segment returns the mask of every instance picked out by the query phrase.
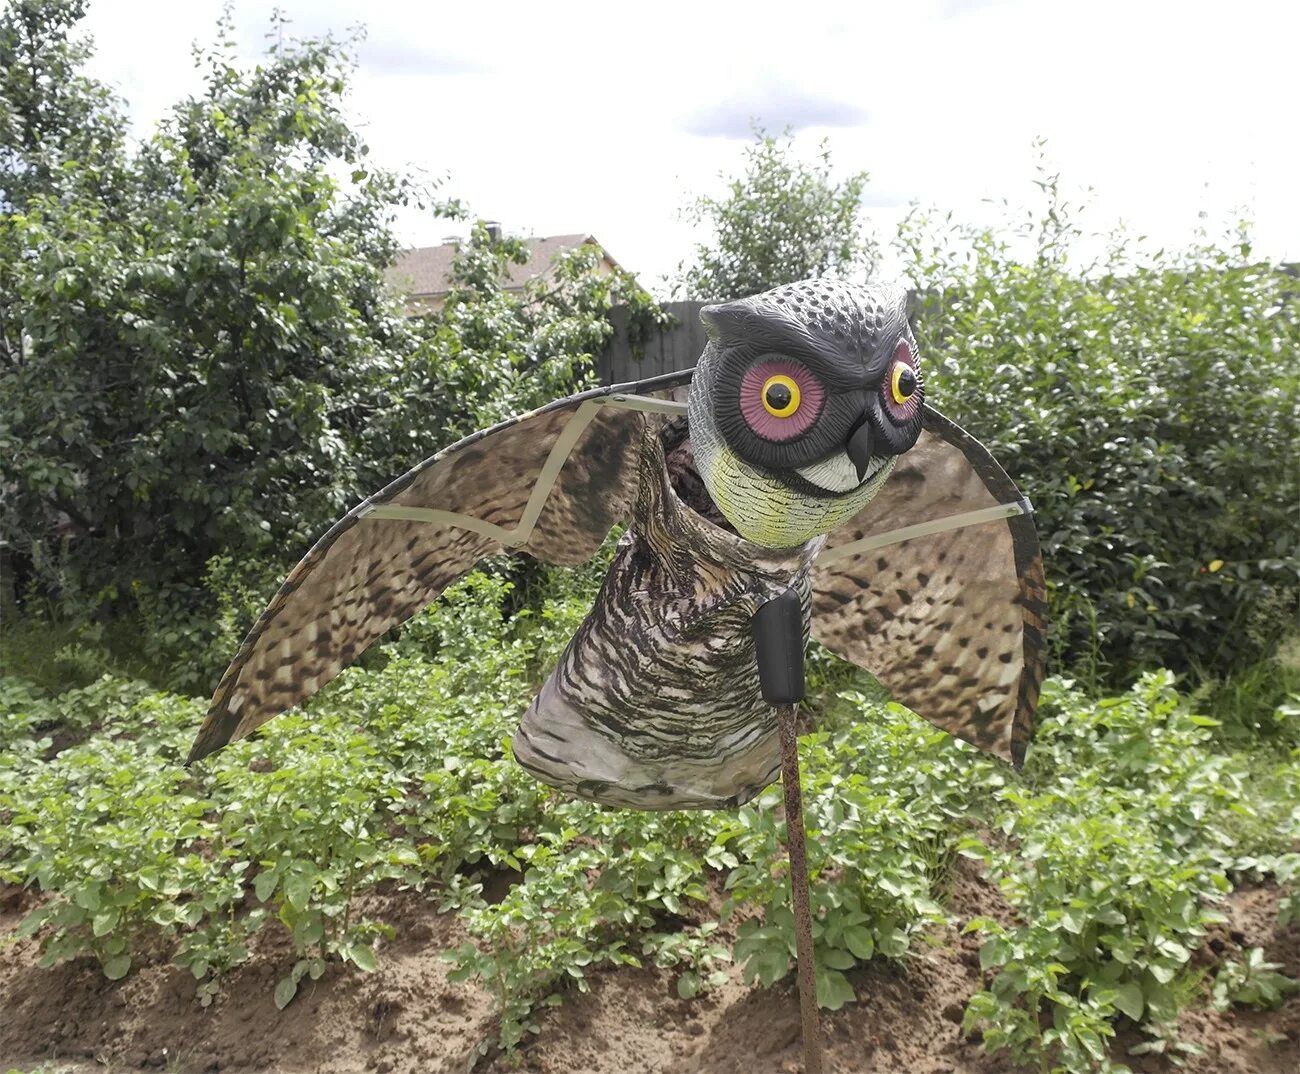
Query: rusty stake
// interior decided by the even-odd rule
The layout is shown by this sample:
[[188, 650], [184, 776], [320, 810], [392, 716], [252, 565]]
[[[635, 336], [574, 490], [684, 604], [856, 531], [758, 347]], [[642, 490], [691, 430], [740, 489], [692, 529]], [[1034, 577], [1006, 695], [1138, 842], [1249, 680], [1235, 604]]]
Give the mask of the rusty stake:
[[797, 974], [801, 1011], [805, 1074], [823, 1074], [820, 1028], [816, 991], [810, 903], [796, 729], [797, 704], [776, 706], [782, 759], [782, 781], [784, 796], [792, 905], [795, 925]]

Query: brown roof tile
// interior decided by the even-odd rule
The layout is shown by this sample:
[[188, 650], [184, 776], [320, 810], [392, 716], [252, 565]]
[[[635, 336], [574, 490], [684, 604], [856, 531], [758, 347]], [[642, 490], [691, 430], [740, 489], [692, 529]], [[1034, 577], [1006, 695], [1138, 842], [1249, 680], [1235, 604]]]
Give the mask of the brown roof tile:
[[[394, 263], [384, 274], [389, 286], [412, 299], [437, 297], [446, 294], [450, 288], [449, 279], [452, 262], [459, 244], [454, 241], [435, 246], [409, 249], [399, 254]], [[545, 272], [558, 254], [588, 243], [599, 245], [593, 237], [584, 233], [525, 239], [531, 255], [526, 263], [508, 265], [507, 290], [522, 289], [526, 281]]]

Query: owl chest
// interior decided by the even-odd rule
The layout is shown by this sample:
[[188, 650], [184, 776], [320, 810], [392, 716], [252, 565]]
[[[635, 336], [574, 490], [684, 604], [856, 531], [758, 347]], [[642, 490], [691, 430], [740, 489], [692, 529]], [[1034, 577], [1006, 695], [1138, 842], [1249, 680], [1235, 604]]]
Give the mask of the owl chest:
[[806, 564], [770, 573], [744, 570], [708, 559], [687, 532], [645, 534], [634, 529], [624, 538], [596, 602], [543, 689], [525, 713], [513, 746], [520, 763], [546, 782], [603, 803], [641, 808], [719, 808], [746, 802], [778, 777], [779, 755], [774, 716], [759, 694], [752, 620], [759, 606], [793, 587], [808, 605], [811, 584]]

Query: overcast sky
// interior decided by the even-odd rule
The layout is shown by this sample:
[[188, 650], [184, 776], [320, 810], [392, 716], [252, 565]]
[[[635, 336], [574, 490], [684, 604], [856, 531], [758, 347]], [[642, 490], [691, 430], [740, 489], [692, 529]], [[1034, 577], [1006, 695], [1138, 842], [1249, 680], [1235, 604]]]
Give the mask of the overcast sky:
[[[883, 238], [913, 200], [972, 218], [989, 212], [985, 198], [1032, 199], [1033, 138], [1042, 136], [1069, 189], [1094, 188], [1093, 225], [1103, 230], [1119, 218], [1161, 243], [1184, 245], [1204, 211], [1217, 226], [1242, 208], [1255, 220], [1258, 248], [1268, 256], [1300, 261], [1300, 160], [1297, 82], [1300, 3], [999, 0], [908, 0], [778, 4], [493, 2], [280, 0], [299, 35], [367, 26], [352, 95], [353, 111], [379, 163], [449, 176], [444, 191], [519, 234], [591, 233], [650, 286], [689, 254], [694, 236], [677, 213], [692, 194], [717, 191], [739, 168], [755, 117], [773, 132], [791, 126], [809, 154], [827, 137], [839, 172], [870, 171], [866, 212]], [[128, 99], [138, 131], [145, 133], [172, 102], [198, 87], [189, 46], [212, 39], [221, 0], [91, 0], [87, 26], [97, 42], [96, 72]], [[238, 0], [234, 13], [247, 56], [263, 50], [272, 3]], [[438, 242], [456, 227], [412, 214], [399, 221], [400, 238], [414, 246]]]

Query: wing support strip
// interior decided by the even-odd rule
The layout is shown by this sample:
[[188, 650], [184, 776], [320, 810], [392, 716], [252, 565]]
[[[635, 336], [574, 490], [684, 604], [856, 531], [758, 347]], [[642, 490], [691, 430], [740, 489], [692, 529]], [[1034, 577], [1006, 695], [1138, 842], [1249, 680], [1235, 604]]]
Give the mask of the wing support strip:
[[618, 409], [629, 409], [671, 415], [686, 415], [689, 406], [683, 402], [633, 394], [615, 394], [604, 400], [604, 404]]
[[654, 413], [675, 415], [687, 413], [685, 403], [632, 394], [619, 393], [603, 399], [583, 401], [558, 435], [539, 473], [537, 481], [517, 524], [512, 528], [507, 528], [461, 513], [430, 508], [389, 503], [373, 505], [359, 517], [365, 519], [413, 521], [454, 526], [484, 535], [510, 548], [519, 547], [528, 541], [564, 465], [582, 435], [603, 406]]
[[[563, 467], [580, 438], [602, 406], [675, 416], [687, 413], [687, 403], [628, 393], [620, 393], [581, 403], [557, 437], [543, 465], [534, 488], [517, 524], [507, 528], [458, 512], [390, 503], [373, 505], [360, 516], [364, 519], [415, 521], [433, 524], [451, 525], [486, 536], [509, 548], [520, 547], [529, 539]], [[1033, 513], [1028, 497], [1018, 501], [937, 519], [870, 536], [854, 542], [825, 550], [818, 558], [819, 563], [827, 564], [872, 550], [909, 540], [970, 526]]]
[[817, 564], [827, 564], [872, 550], [913, 539], [950, 531], [956, 529], [1033, 513], [1032, 505], [1027, 497], [1022, 497], [1019, 501], [953, 515], [866, 537], [857, 541], [827, 549], [818, 557]]

